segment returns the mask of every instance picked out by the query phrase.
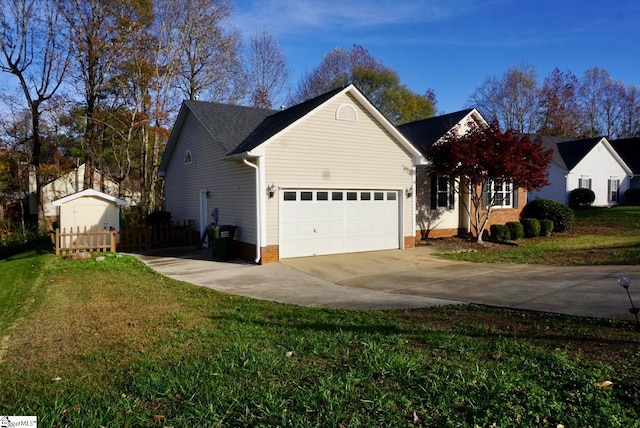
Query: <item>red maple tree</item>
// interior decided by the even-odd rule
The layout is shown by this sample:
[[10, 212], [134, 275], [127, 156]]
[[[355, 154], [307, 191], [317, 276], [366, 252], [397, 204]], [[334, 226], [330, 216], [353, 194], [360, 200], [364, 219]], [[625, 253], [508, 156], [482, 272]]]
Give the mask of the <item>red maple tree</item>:
[[510, 129], [503, 132], [495, 121], [484, 129], [471, 124], [469, 131], [463, 134], [449, 133], [427, 151], [426, 157], [432, 164], [433, 171], [437, 174], [455, 177], [456, 183], [455, 190], [469, 195], [470, 204], [465, 203], [465, 198], [461, 198], [469, 216], [473, 233], [476, 235], [478, 243], [482, 243], [482, 236], [488, 222], [497, 193], [489, 191], [492, 182], [511, 183], [512, 189], [523, 188], [528, 191], [541, 188], [548, 184], [548, 170], [554, 151], [543, 148], [540, 136], [531, 141], [530, 136]]

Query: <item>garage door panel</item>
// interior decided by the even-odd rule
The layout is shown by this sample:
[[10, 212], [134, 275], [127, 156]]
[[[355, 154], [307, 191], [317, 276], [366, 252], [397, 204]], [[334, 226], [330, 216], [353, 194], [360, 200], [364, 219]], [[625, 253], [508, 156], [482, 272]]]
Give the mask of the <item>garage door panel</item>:
[[[289, 200], [280, 199], [280, 234], [279, 245], [281, 258], [295, 257], [400, 248], [399, 202], [395, 196], [396, 192], [387, 192], [373, 190], [357, 191], [322, 189], [313, 191], [305, 190], [306, 195], [313, 194], [312, 200], [301, 200], [301, 190], [286, 190]], [[295, 191], [295, 198], [291, 197]]]

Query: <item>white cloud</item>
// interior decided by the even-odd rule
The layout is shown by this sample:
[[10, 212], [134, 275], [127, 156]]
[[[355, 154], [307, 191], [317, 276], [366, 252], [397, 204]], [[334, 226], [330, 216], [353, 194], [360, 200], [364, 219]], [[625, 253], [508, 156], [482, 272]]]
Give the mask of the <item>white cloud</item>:
[[301, 34], [313, 31], [341, 28], [349, 29], [390, 25], [442, 21], [477, 7], [477, 3], [467, 0], [459, 0], [455, 2], [443, 0], [380, 0], [375, 2], [368, 0], [265, 0], [261, 1], [237, 0], [233, 18], [234, 25], [240, 29], [249, 31], [261, 28], [267, 28], [278, 34]]

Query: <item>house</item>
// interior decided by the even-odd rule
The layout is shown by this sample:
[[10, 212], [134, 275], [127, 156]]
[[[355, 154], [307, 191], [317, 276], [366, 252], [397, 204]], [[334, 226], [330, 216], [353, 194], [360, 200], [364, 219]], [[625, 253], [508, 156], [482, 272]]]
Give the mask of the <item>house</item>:
[[[416, 225], [417, 238], [423, 239], [461, 235], [470, 233], [471, 222], [469, 213], [466, 207], [470, 205], [468, 191], [460, 190], [460, 178], [439, 176], [433, 173], [428, 165], [417, 166], [417, 188]], [[424, 154], [435, 144], [451, 133], [462, 135], [472, 127], [488, 127], [487, 122], [475, 108], [455, 112], [398, 126], [399, 131]], [[488, 224], [503, 224], [509, 221], [518, 221], [521, 210], [525, 203], [527, 195], [525, 189], [513, 189], [507, 182], [501, 187], [493, 190], [504, 194], [497, 198], [501, 204], [494, 204]]]
[[169, 139], [158, 173], [164, 178], [165, 208], [178, 221], [194, 219], [202, 236], [210, 223], [237, 226], [234, 244], [236, 255], [263, 264], [285, 258], [411, 247], [415, 245], [415, 167], [424, 162], [423, 156], [367, 99], [355, 86], [349, 85], [280, 111], [196, 101], [184, 101]]
[[549, 171], [549, 184], [540, 190], [531, 192], [529, 196], [533, 198], [544, 198], [551, 199], [564, 204], [568, 204], [571, 190], [579, 188], [587, 188], [592, 190], [595, 195], [594, 206], [607, 206], [616, 205], [622, 202], [621, 196], [630, 185], [630, 178], [632, 171], [605, 137], [600, 137], [585, 139], [570, 139], [557, 137], [543, 136], [542, 141], [544, 147], [553, 149], [553, 158]]
[[[45, 218], [51, 223], [59, 221], [59, 207], [51, 203], [54, 201], [84, 190], [84, 185], [86, 170], [86, 164], [82, 164], [77, 167], [61, 175], [55, 179], [42, 186], [41, 191], [42, 204]], [[118, 183], [106, 177], [95, 168], [93, 171], [93, 189], [100, 191], [113, 196], [119, 196], [119, 188]], [[139, 200], [139, 196], [130, 191], [125, 189], [125, 194], [123, 198], [127, 203], [127, 205], [135, 205], [137, 200]], [[32, 195], [35, 194], [35, 175], [30, 173], [30, 191]], [[35, 208], [37, 205], [34, 201], [30, 201], [31, 214], [36, 215]]]
[[104, 193], [91, 189], [87, 189], [56, 200], [51, 205], [59, 209], [59, 215], [60, 229], [68, 231], [90, 229], [96, 230], [111, 229], [119, 230], [119, 212], [120, 206], [125, 206], [128, 202]]
[[[633, 138], [628, 138], [609, 141], [611, 145], [631, 171], [629, 185], [630, 188], [640, 188], [640, 138], [637, 137]], [[621, 195], [625, 195], [623, 191]]]

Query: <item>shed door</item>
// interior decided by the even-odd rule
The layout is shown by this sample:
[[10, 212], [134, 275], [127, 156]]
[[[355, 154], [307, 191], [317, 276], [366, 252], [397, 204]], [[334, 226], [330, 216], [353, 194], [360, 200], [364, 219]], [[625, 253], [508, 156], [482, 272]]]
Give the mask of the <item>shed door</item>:
[[336, 189], [310, 190], [292, 190], [280, 190], [280, 227], [279, 248], [280, 258], [285, 258], [368, 251], [400, 248], [400, 200], [398, 191], [376, 190], [340, 190]]

